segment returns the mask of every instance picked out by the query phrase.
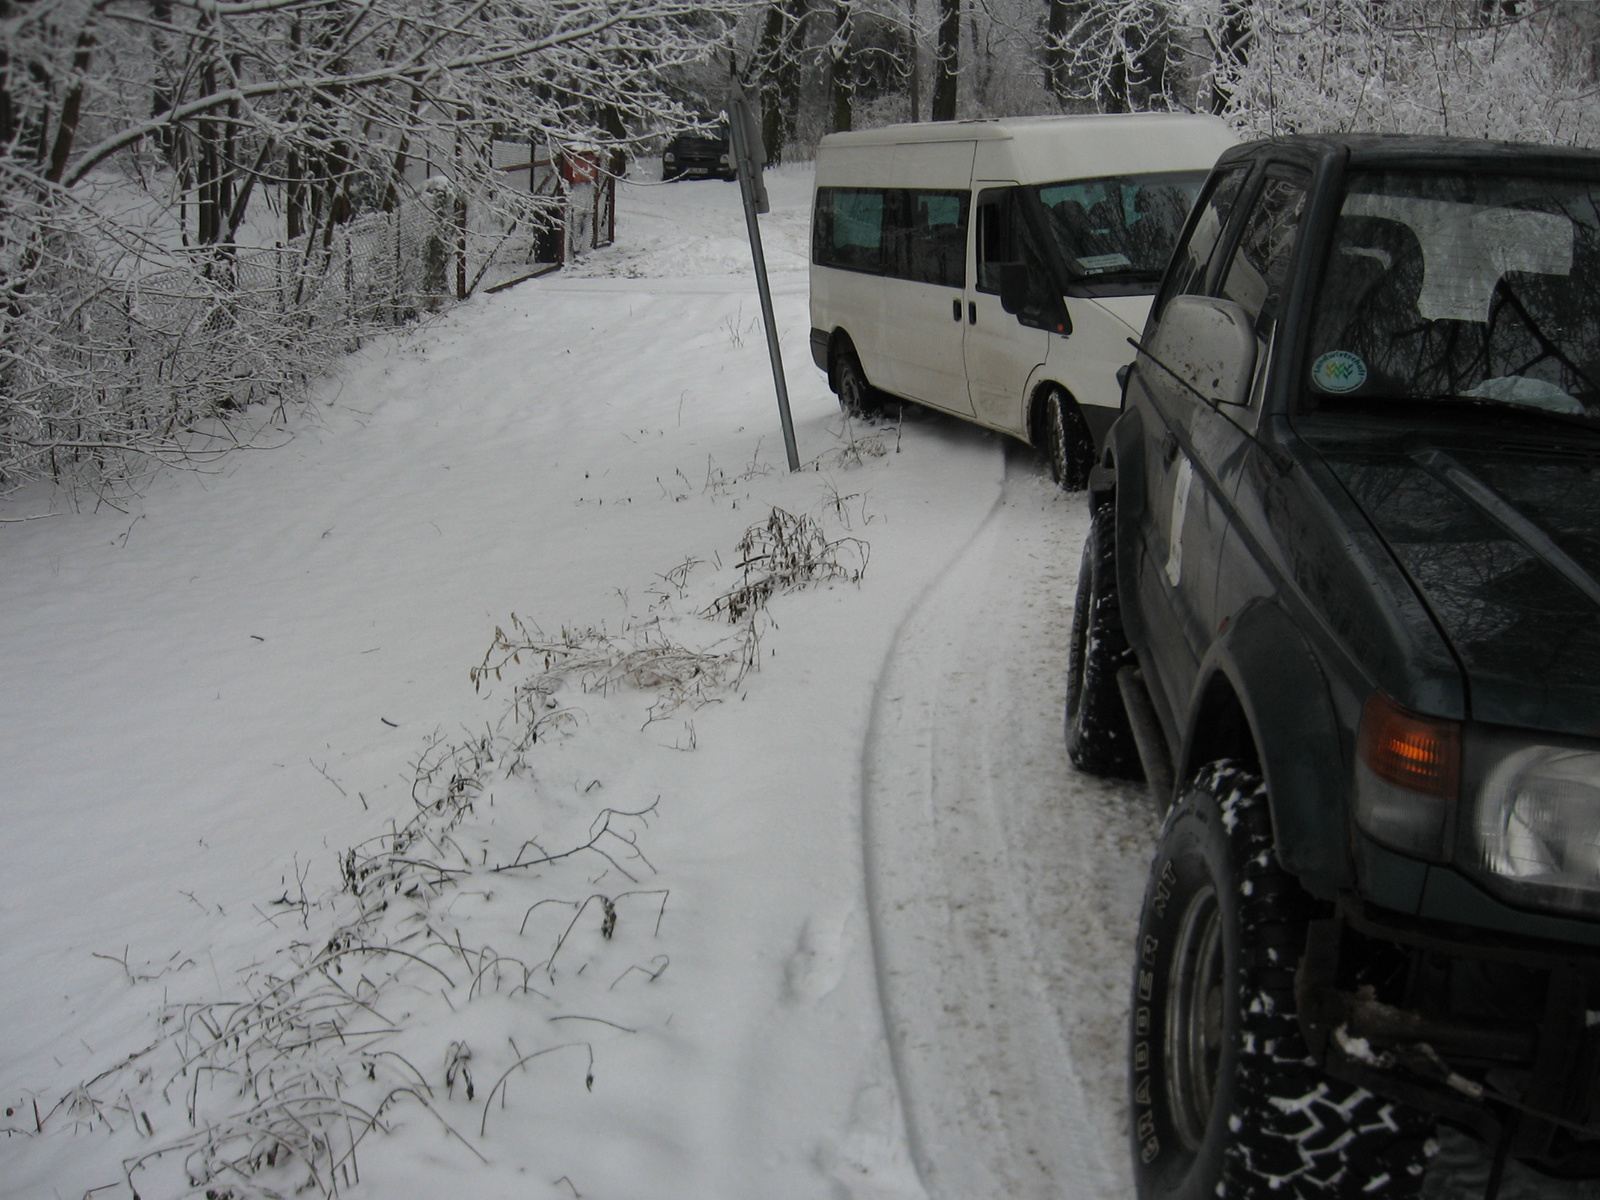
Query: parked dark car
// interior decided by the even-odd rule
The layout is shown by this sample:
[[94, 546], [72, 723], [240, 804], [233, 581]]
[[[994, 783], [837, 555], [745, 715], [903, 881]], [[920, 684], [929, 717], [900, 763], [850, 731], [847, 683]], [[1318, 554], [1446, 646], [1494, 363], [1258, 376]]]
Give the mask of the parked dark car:
[[669, 141], [662, 154], [662, 180], [666, 181], [685, 178], [709, 178], [734, 179], [736, 175], [726, 126], [720, 126], [709, 132], [692, 132], [678, 134]]
[[1088, 771], [1148, 779], [1167, 806], [1135, 945], [1130, 1051], [1132, 1150], [1140, 1197], [1416, 1196], [1439, 1120], [1476, 1134], [1494, 1154], [1489, 1196], [1508, 1155], [1556, 1177], [1600, 1177], [1600, 153], [1376, 134], [1280, 138], [1224, 152], [1192, 212], [1153, 307], [1089, 490], [1092, 510], [1072, 639], [1066, 730], [1071, 758]]

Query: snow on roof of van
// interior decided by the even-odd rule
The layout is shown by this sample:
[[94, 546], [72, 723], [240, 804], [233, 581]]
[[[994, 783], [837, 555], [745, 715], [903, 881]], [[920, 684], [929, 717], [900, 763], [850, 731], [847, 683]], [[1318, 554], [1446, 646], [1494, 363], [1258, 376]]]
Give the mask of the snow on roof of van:
[[1220, 118], [1190, 113], [1121, 113], [1036, 116], [976, 119], [956, 121], [900, 123], [869, 129], [828, 134], [821, 140], [824, 146], [842, 146], [902, 144], [929, 142], [1013, 139], [1039, 133], [1057, 133], [1065, 128], [1089, 134], [1098, 127], [1125, 135], [1133, 125], [1157, 128], [1164, 126], [1182, 127], [1190, 131], [1198, 124], [1229, 132], [1230, 144], [1237, 141]]
[[821, 140], [818, 158], [819, 176], [834, 173], [823, 165], [839, 151], [932, 143], [975, 142], [979, 145], [977, 177], [1034, 182], [1169, 170], [1209, 169], [1219, 154], [1239, 141], [1230, 128], [1217, 117], [1183, 113], [1137, 113], [1018, 117], [950, 122], [903, 123], [873, 129], [829, 134]]

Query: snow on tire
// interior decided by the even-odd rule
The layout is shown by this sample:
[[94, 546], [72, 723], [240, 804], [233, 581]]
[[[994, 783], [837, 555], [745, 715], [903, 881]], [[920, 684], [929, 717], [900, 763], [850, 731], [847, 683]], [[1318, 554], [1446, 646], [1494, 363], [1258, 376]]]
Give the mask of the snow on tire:
[[1130, 1027], [1133, 1165], [1140, 1200], [1300, 1198], [1415, 1197], [1421, 1189], [1431, 1123], [1423, 1115], [1323, 1074], [1308, 1056], [1294, 1009], [1294, 977], [1313, 902], [1276, 862], [1266, 790], [1258, 776], [1224, 760], [1201, 769], [1168, 815], [1148, 884], [1140, 924]]

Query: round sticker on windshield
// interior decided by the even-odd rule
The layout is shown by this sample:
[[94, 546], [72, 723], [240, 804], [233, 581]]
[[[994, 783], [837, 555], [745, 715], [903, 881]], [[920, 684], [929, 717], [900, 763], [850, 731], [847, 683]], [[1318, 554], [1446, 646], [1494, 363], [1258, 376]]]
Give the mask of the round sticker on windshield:
[[1355, 391], [1364, 385], [1368, 377], [1368, 367], [1360, 356], [1350, 351], [1334, 350], [1323, 354], [1316, 359], [1311, 370], [1312, 381], [1322, 390], [1332, 393], [1346, 393]]

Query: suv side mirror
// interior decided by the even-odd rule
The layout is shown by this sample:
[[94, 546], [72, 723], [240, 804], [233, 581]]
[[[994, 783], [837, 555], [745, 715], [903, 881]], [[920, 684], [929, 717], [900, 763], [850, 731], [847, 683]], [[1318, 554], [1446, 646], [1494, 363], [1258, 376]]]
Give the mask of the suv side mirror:
[[1181, 384], [1213, 403], [1247, 405], [1255, 366], [1257, 343], [1253, 320], [1239, 304], [1225, 299], [1191, 295], [1174, 296], [1164, 310], [1153, 336], [1146, 340], [1144, 350], [1159, 368], [1176, 376]]

